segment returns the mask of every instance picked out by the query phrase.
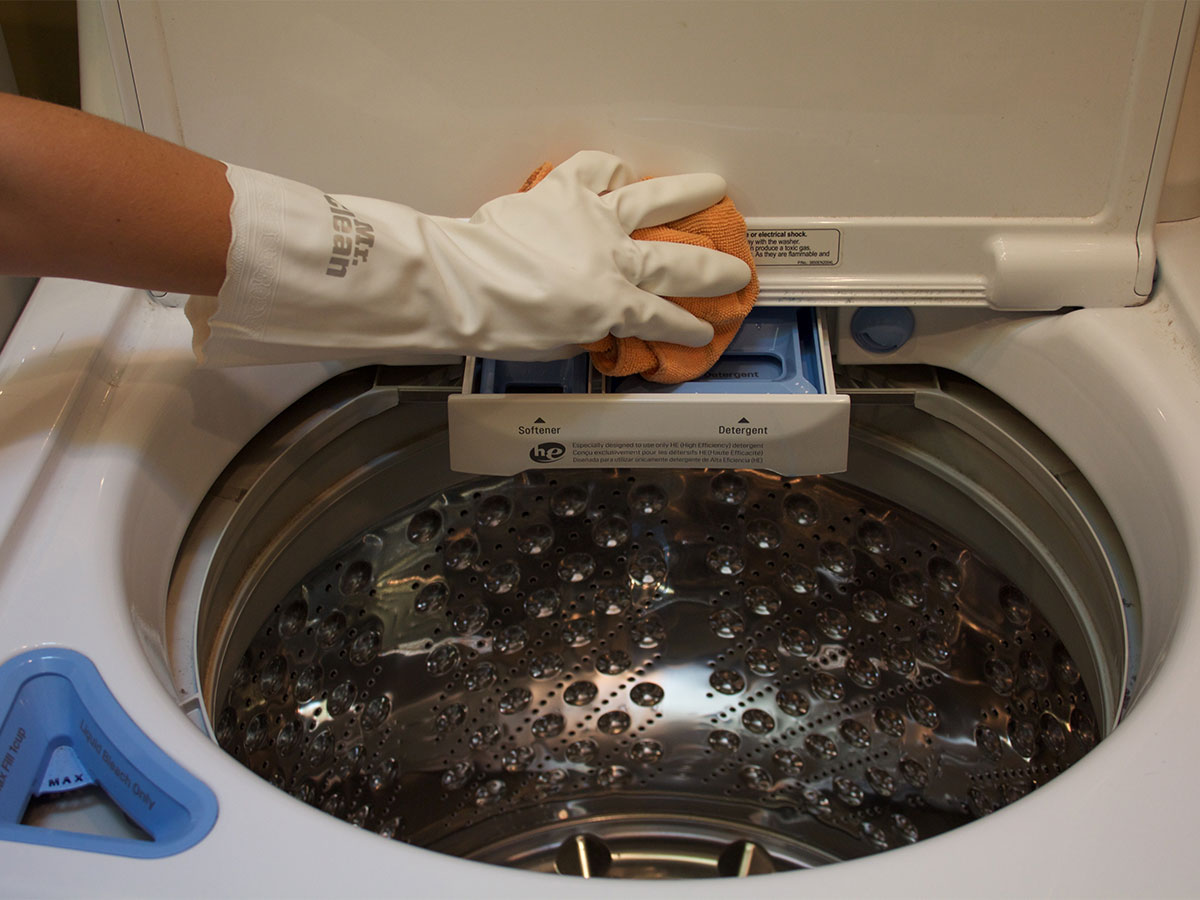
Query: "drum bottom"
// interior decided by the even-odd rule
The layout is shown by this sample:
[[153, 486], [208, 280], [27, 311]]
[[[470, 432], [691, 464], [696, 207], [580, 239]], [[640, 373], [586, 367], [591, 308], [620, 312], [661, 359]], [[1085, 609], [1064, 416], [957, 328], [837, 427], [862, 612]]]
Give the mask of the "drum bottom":
[[1076, 663], [1030, 599], [986, 561], [986, 548], [970, 548], [908, 510], [827, 477], [788, 479], [751, 471], [558, 471], [467, 481], [406, 508], [336, 551], [276, 604], [222, 683], [213, 729], [222, 748], [283, 790], [355, 825], [424, 847], [489, 862], [580, 875], [679, 877], [754, 874], [854, 858], [942, 833], [1020, 798], [1081, 758], [1098, 740], [1096, 716]]

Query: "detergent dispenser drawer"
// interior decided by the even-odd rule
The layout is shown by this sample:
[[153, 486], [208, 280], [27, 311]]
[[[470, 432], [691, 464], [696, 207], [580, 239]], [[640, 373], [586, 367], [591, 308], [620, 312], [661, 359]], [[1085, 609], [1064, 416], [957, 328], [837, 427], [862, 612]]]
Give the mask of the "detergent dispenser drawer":
[[785, 475], [825, 474], [845, 470], [849, 424], [849, 398], [835, 392], [828, 340], [821, 311], [809, 308], [766, 307], [753, 310], [716, 364], [703, 377], [677, 384], [656, 383], [638, 375], [606, 376], [595, 370], [587, 354], [556, 362], [528, 363], [468, 358], [462, 393], [449, 400], [450, 456], [454, 471], [505, 476], [536, 467], [600, 468], [725, 467], [768, 469]]

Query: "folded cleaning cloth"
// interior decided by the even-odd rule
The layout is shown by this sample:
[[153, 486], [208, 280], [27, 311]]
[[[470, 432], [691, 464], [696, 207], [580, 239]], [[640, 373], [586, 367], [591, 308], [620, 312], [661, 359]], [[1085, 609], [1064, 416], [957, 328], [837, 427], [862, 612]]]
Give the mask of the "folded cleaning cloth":
[[[757, 298], [759, 285], [747, 237], [745, 221], [729, 198], [725, 197], [714, 206], [666, 224], [634, 230], [632, 237], [636, 239], [684, 243], [730, 253], [750, 265], [751, 279], [744, 289], [728, 295], [704, 298], [666, 298], [713, 325], [714, 337], [710, 344], [697, 348], [664, 342], [646, 341], [636, 337], [618, 338], [611, 335], [583, 347], [590, 353], [593, 366], [606, 375], [617, 376], [639, 375], [648, 380], [661, 383], [678, 383], [698, 378], [710, 369], [729, 345]], [[550, 163], [545, 163], [529, 176], [521, 190], [528, 191], [552, 170]]]

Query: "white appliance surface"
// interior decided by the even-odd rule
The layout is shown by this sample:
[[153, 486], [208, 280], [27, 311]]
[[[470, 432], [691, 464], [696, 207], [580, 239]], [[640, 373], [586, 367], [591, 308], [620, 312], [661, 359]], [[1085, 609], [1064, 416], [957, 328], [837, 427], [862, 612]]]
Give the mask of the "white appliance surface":
[[[761, 881], [624, 882], [622, 896], [662, 899], [743, 896], [1194, 896], [1200, 786], [1192, 776], [1200, 719], [1191, 712], [1200, 672], [1200, 360], [1200, 219], [1150, 228], [1164, 114], [1176, 85], [1176, 41], [1195, 24], [1196, 8], [1167, 2], [1046, 5], [569, 4], [544, 8], [551, 23], [568, 8], [581, 37], [562, 46], [545, 40], [536, 5], [485, 3], [469, 7], [475, 29], [437, 32], [444, 5], [108, 4], [103, 23], [129, 41], [127, 78], [147, 127], [209, 152], [339, 189], [396, 195], [432, 211], [461, 214], [542, 159], [565, 153], [585, 138], [633, 157], [642, 169], [724, 168], [753, 216], [788, 217], [803, 209], [871, 245], [872, 232], [923, 247], [930, 235], [960, 234], [965, 255], [923, 257], [911, 271], [884, 250], [855, 277], [845, 267], [811, 277], [828, 292], [894, 278], [928, 291], [940, 284], [994, 300], [996, 242], [1058, 225], [1084, 256], [1049, 281], [1077, 294], [1115, 278], [1106, 261], [1113, 227], [1124, 230], [1120, 288], [1091, 309], [1021, 318], [939, 309], [890, 361], [917, 362], [961, 371], [1018, 408], [1061, 447], [1097, 491], [1121, 533], [1137, 575], [1143, 608], [1140, 689], [1125, 720], [1081, 762], [1026, 798], [975, 823], [901, 850]], [[136, 291], [59, 280], [43, 281], [0, 356], [0, 661], [39, 646], [69, 647], [90, 657], [121, 704], [154, 742], [216, 792], [220, 813], [212, 832], [188, 851], [162, 859], [136, 859], [32, 845], [0, 844], [2, 896], [481, 896], [522, 898], [567, 890], [579, 897], [609, 897], [612, 884], [491, 868], [384, 840], [303, 805], [235, 763], [186, 718], [167, 688], [164, 600], [176, 552], [198, 504], [229, 459], [280, 410], [338, 371], [332, 364], [198, 371], [184, 316]], [[546, 80], [535, 113], [479, 73], [501, 64], [530, 74], [555, 61], [563, 72], [599, 40], [622, 52], [621, 90], [584, 96], [580, 80]], [[666, 32], [680, 35], [676, 54], [731, 53], [733, 66], [753, 72], [757, 93], [731, 87], [715, 70], [645, 74]], [[1038, 179], [1001, 184], [979, 174], [1007, 170], [1014, 161], [1034, 167]], [[264, 65], [263, 29], [301, 65]], [[1123, 308], [1150, 285], [1142, 267], [1155, 247], [1159, 274], [1148, 303]], [[472, 120], [435, 115], [448, 91], [458, 105], [473, 97]], [[856, 55], [843, 57], [828, 38], [854, 20]], [[749, 32], [739, 11], [752, 7], [779, 27]], [[374, 15], [406, 24], [366, 41]], [[1020, 264], [1016, 285], [1040, 291], [1036, 268]], [[1046, 143], [1034, 153], [1023, 141], [1032, 128]], [[786, 78], [772, 77], [771, 58], [787, 60]], [[693, 104], [693, 73], [710, 92]], [[638, 13], [642, 31], [615, 28]], [[321, 139], [304, 140], [319, 112]], [[802, 38], [790, 53], [783, 32]]]
[[755, 230], [808, 233], [798, 240], [831, 252], [816, 265], [762, 267], [763, 299], [811, 302], [984, 303], [1003, 308], [1127, 305], [1145, 298], [1153, 276], [1152, 227], [1197, 17], [1183, 2], [932, 3], [744, 2], [454, 2], [430, 3], [127, 3], [108, 19], [129, 86], [136, 83], [136, 125], [218, 158], [279, 173], [339, 193], [382, 196], [434, 214], [466, 216], [491, 197], [517, 190], [532, 169], [587, 147], [616, 152], [645, 175], [698, 170], [722, 173]]
[[[204, 896], [477, 895], [520, 897], [555, 888], [548, 877], [482, 866], [384, 841], [294, 801], [229, 759], [182, 715], [159, 680], [164, 659], [153, 652], [174, 553], [195, 507], [229, 457], [277, 411], [331, 373], [322, 366], [207, 372], [194, 370], [183, 317], [136, 292], [51, 280], [41, 287], [0, 360], [0, 408], [6, 439], [0, 464], [4, 530], [0, 574], [0, 657], [47, 644], [75, 648], [93, 659], [120, 702], [157, 744], [216, 791], [221, 811], [214, 830], [191, 850], [162, 860], [137, 860], [35, 846], [3, 846], [4, 894], [75, 896], [84, 884], [90, 896]], [[1181, 895], [1194, 891], [1193, 837], [1200, 824], [1200, 789], [1190, 776], [1200, 720], [1188, 712], [1200, 672], [1200, 655], [1187, 651], [1200, 641], [1200, 480], [1193, 461], [1200, 442], [1200, 257], [1200, 221], [1161, 227], [1161, 285], [1153, 301], [1140, 308], [1095, 310], [953, 328], [911, 349], [926, 362], [956, 368], [1018, 405], [1073, 458], [1109, 508], [1133, 558], [1145, 610], [1143, 691], [1125, 721], [1082, 762], [1020, 802], [971, 825], [901, 850], [805, 872], [771, 876], [771, 890], [826, 896]], [[623, 894], [656, 898], [730, 896], [740, 887], [721, 882], [622, 884]], [[610, 885], [576, 880], [569, 887], [578, 896], [608, 896]]]

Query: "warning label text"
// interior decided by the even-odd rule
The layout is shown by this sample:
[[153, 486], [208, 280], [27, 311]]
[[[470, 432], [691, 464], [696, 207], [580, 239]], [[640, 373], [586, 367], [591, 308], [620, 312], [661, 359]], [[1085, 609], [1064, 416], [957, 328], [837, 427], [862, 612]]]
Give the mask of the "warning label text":
[[760, 266], [833, 266], [838, 264], [840, 256], [840, 230], [831, 228], [810, 229], [755, 229], [747, 234], [756, 264]]

